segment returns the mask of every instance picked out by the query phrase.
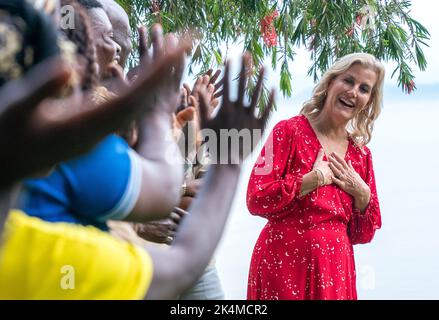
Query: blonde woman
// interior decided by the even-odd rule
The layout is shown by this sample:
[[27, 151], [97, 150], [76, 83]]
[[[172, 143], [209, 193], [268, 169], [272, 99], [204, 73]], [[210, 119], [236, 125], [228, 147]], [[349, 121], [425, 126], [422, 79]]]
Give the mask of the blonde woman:
[[342, 57], [326, 72], [315, 88], [311, 99], [305, 103], [300, 115], [277, 123], [263, 149], [250, 177], [247, 196], [247, 203], [250, 213], [269, 219], [256, 242], [251, 262], [248, 285], [248, 299], [357, 299], [353, 245], [370, 242], [376, 230], [382, 226], [373, 168], [371, 152], [365, 145], [370, 141], [374, 123], [380, 112], [382, 101], [382, 90], [385, 71], [382, 64], [369, 54], [357, 53]]

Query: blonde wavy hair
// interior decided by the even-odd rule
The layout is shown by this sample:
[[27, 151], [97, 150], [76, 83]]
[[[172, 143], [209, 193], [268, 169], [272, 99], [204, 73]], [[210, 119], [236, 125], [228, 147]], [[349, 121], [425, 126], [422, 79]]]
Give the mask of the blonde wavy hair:
[[359, 147], [361, 147], [369, 143], [371, 139], [374, 123], [381, 111], [383, 96], [383, 88], [385, 72], [383, 64], [377, 60], [374, 56], [366, 53], [352, 53], [344, 56], [338, 59], [324, 74], [314, 89], [311, 99], [305, 102], [299, 114], [305, 115], [309, 118], [312, 119], [318, 116], [324, 105], [326, 98], [328, 88], [331, 82], [338, 76], [346, 71], [356, 63], [364, 67], [375, 71], [377, 75], [377, 80], [375, 85], [372, 89], [370, 100], [366, 106], [362, 109], [357, 111], [353, 119], [347, 124], [347, 130], [354, 143]]

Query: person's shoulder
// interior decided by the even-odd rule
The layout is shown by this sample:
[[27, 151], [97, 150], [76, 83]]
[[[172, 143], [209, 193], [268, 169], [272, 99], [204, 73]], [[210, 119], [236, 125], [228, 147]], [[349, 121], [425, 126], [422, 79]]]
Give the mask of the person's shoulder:
[[303, 125], [305, 121], [307, 121], [305, 116], [301, 114], [300, 114], [285, 120], [283, 120], [287, 125], [296, 127], [299, 126]]
[[287, 119], [285, 119], [280, 121], [276, 124], [275, 128], [281, 128], [292, 129], [294, 130], [303, 126], [304, 122], [306, 121], [306, 117], [303, 115], [298, 115]]
[[372, 152], [370, 148], [366, 146], [364, 146], [363, 149], [363, 153], [366, 158], [370, 161], [372, 161]]
[[131, 161], [130, 159], [131, 149], [125, 141], [121, 137], [114, 135], [110, 135], [106, 137], [96, 146], [89, 152], [81, 156], [63, 163], [60, 168], [63, 172], [64, 176], [68, 177], [71, 182], [76, 181], [75, 184], [80, 180], [87, 184], [88, 180], [91, 186], [92, 182], [100, 183], [109, 179], [116, 179], [117, 176], [124, 181], [127, 179], [130, 171]]
[[129, 149], [129, 146], [127, 142], [121, 137], [115, 134], [110, 134], [101, 140], [94, 148], [91, 152], [99, 150], [115, 150], [113, 149], [120, 150], [125, 150]]
[[128, 151], [130, 148], [127, 142], [121, 137], [117, 135], [113, 134], [112, 134], [108, 136], [97, 146], [105, 149], [121, 151]]
[[357, 149], [359, 149], [362, 155], [365, 156], [370, 157], [372, 154], [371, 150], [368, 146], [364, 145], [360, 147], [357, 147]]
[[106, 137], [99, 143], [89, 152], [83, 155], [66, 162], [70, 165], [76, 165], [95, 162], [96, 161], [100, 162], [101, 160], [105, 159], [109, 160], [122, 155], [128, 154], [131, 149], [125, 140], [117, 135], [111, 134]]

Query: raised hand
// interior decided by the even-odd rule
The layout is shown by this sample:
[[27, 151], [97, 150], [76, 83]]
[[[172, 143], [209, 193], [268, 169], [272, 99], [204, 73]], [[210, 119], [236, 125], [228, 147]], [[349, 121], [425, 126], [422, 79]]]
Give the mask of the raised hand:
[[21, 80], [10, 82], [2, 88], [0, 103], [0, 146], [4, 152], [0, 156], [1, 169], [0, 187], [54, 165], [59, 162], [87, 151], [102, 138], [146, 114], [165, 114], [169, 118], [166, 122], [169, 129], [171, 116], [175, 108], [174, 103], [168, 103], [171, 90], [178, 90], [185, 53], [190, 45], [184, 41], [177, 43], [169, 41], [165, 52], [162, 48], [163, 38], [160, 26], [155, 26], [153, 32], [153, 57], [147, 56], [139, 67], [138, 79], [130, 86], [118, 81], [123, 88], [118, 96], [111, 100], [97, 105], [91, 101], [68, 101], [61, 112], [54, 113], [48, 112], [47, 104], [44, 100], [58, 95], [67, 83], [72, 71], [60, 60], [43, 63], [35, 67]]
[[[205, 93], [207, 101], [209, 101], [208, 111], [210, 116], [219, 103], [219, 99], [214, 97], [215, 87], [211, 82], [211, 69], [204, 75], [198, 77], [192, 89], [186, 84], [183, 85], [182, 94], [182, 99], [181, 108], [185, 109], [179, 112], [180, 113], [194, 110], [193, 119], [184, 129], [187, 147], [186, 154], [195, 156], [201, 146], [202, 138], [200, 131], [200, 122], [199, 118], [200, 98], [201, 92]], [[217, 72], [213, 77], [218, 77], [219, 73]]]
[[212, 155], [212, 151], [217, 151], [216, 158], [212, 157], [212, 160], [221, 163], [239, 164], [251, 152], [258, 141], [247, 141], [243, 143], [240, 138], [238, 145], [231, 145], [226, 141], [218, 141], [221, 136], [221, 130], [227, 129], [228, 130], [236, 129], [236, 134], [242, 130], [249, 130], [250, 137], [254, 137], [254, 130], [259, 130], [262, 132], [256, 137], [260, 138], [265, 127], [273, 105], [274, 97], [274, 91], [271, 92], [268, 102], [260, 119], [255, 116], [255, 110], [258, 103], [261, 92], [263, 81], [264, 70], [262, 67], [259, 74], [257, 83], [249, 105], [244, 104], [245, 90], [247, 82], [247, 74], [246, 69], [249, 59], [249, 54], [244, 54], [242, 60], [242, 65], [240, 73], [238, 88], [238, 97], [236, 101], [232, 101], [229, 97], [230, 87], [229, 77], [230, 69], [230, 65], [228, 61], [225, 66], [224, 85], [224, 94], [221, 107], [215, 118], [210, 118], [208, 98], [204, 92], [201, 96], [200, 103], [200, 109], [201, 127], [204, 129], [210, 129], [215, 133], [217, 141], [217, 146], [216, 150], [209, 149]]
[[176, 110], [179, 93], [179, 87], [184, 68], [184, 51], [188, 49], [188, 43], [183, 40], [179, 42], [173, 34], [167, 34], [164, 38], [162, 27], [157, 24], [152, 27], [150, 40], [151, 39], [152, 52], [148, 52], [148, 39], [146, 35], [146, 30], [143, 26], [139, 28], [139, 42], [140, 64], [131, 74], [129, 77], [133, 82], [134, 87], [139, 84], [146, 78], [150, 77], [152, 72], [169, 56], [174, 56], [172, 61], [167, 61], [167, 65], [163, 66], [161, 80], [144, 93], [149, 106], [148, 111], [156, 111], [168, 113], [170, 115]]
[[212, 77], [212, 69], [210, 69], [203, 75], [198, 77], [192, 89], [191, 89], [189, 85], [185, 83], [183, 86], [186, 91], [187, 95], [187, 105], [195, 107], [198, 111], [201, 91], [206, 93], [207, 101], [209, 101], [209, 111], [213, 112], [216, 107], [218, 106], [219, 102], [218, 98], [222, 96], [222, 91], [218, 91], [221, 87], [223, 85], [224, 79], [222, 79], [217, 83], [215, 83], [221, 72], [221, 70], [217, 70]]

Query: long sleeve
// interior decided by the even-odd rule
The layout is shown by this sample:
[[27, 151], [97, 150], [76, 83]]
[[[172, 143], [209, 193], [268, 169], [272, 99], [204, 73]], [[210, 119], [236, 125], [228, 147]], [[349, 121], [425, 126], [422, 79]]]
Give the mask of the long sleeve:
[[371, 152], [367, 148], [366, 165], [366, 177], [365, 181], [369, 187], [371, 192], [370, 201], [365, 211], [362, 213], [357, 209], [354, 208], [351, 218], [349, 222], [349, 227], [348, 231], [352, 244], [358, 244], [369, 243], [373, 238], [376, 230], [381, 227], [381, 217], [379, 203], [377, 193], [374, 173]]
[[295, 120], [286, 120], [278, 123], [274, 128], [266, 142], [253, 169], [249, 180], [247, 192], [247, 206], [251, 214], [258, 215], [267, 218], [277, 218], [289, 212], [287, 210], [299, 195], [302, 181], [302, 174], [295, 172], [290, 167], [295, 155], [296, 133]]

